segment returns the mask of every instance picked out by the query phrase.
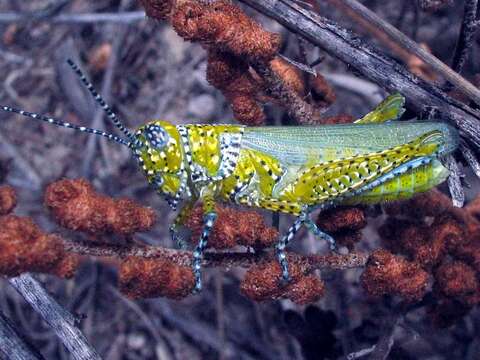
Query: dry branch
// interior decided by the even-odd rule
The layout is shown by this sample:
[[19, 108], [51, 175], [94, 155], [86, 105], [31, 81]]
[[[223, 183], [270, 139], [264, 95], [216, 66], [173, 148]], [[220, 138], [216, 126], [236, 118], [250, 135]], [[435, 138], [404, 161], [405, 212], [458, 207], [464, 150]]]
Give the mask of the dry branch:
[[409, 54], [413, 54], [422, 60], [438, 73], [444, 77], [457, 87], [460, 91], [468, 96], [477, 103], [480, 104], [480, 92], [475, 86], [459, 75], [449, 67], [417, 43], [409, 38], [396, 28], [385, 21], [369, 9], [356, 0], [335, 0], [350, 9], [357, 15], [374, 28], [375, 28], [394, 44], [400, 47]]
[[55, 332], [61, 341], [69, 351], [73, 359], [78, 360], [90, 360], [101, 359], [97, 353], [91, 346], [83, 334], [76, 326], [74, 317], [65, 309], [58, 304], [43, 288], [35, 279], [28, 274], [24, 274], [20, 276], [9, 280], [10, 284], [16, 289], [33, 308], [51, 327]]
[[252, 66], [262, 77], [266, 84], [267, 93], [273, 97], [280, 100], [281, 103], [288, 104], [287, 113], [302, 124], [312, 123], [313, 124], [317, 123], [321, 118], [322, 111], [308, 103], [298, 94], [289, 87], [285, 85], [282, 79], [273, 71], [271, 67], [261, 63], [258, 63]]
[[478, 6], [478, 0], [466, 0], [465, 3], [465, 7], [463, 19], [461, 28], [458, 40], [456, 46], [455, 53], [452, 62], [452, 66], [453, 70], [459, 73], [461, 72], [466, 61], [470, 50], [473, 45], [474, 40], [474, 36], [478, 27], [478, 23], [476, 21], [476, 17]]
[[[161, 258], [173, 261], [180, 266], [190, 266], [192, 261], [192, 251], [179, 250], [155, 246], [127, 245], [117, 246], [110, 244], [100, 244], [88, 242], [73, 242], [65, 240], [65, 246], [67, 250], [78, 254], [99, 257], [107, 257], [124, 258], [131, 256], [146, 258]], [[247, 267], [262, 261], [267, 261], [274, 258], [274, 254], [270, 252], [253, 253], [247, 252], [206, 252], [203, 262], [203, 266], [208, 267], [219, 267], [228, 268], [236, 266]], [[311, 271], [318, 269], [324, 269], [343, 270], [353, 268], [359, 268], [365, 266], [369, 254], [356, 252], [352, 252], [347, 255], [339, 255], [335, 254], [327, 255], [307, 255], [302, 258], [308, 265]]]
[[365, 44], [346, 30], [329, 20], [288, 0], [240, 0], [258, 11], [276, 20], [293, 32], [299, 34], [315, 45], [320, 47], [355, 68], [367, 78], [392, 91], [400, 91], [414, 107], [421, 111], [427, 106], [436, 108], [442, 116], [456, 124], [462, 134], [480, 147], [480, 114], [469, 107], [449, 97], [437, 87], [422, 80], [412, 74], [393, 60], [382, 55], [372, 47]]

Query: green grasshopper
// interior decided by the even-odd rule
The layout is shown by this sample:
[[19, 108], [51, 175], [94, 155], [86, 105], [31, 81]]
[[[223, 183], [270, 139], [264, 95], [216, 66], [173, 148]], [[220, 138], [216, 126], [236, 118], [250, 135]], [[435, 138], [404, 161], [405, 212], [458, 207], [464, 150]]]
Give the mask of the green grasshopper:
[[341, 204], [371, 204], [407, 198], [436, 186], [447, 178], [448, 172], [440, 160], [457, 148], [460, 139], [455, 128], [440, 122], [404, 122], [394, 121], [403, 114], [404, 98], [398, 94], [391, 95], [369, 114], [352, 124], [303, 127], [247, 127], [236, 125], [174, 125], [165, 121], [151, 121], [132, 132], [125, 127], [73, 62], [68, 62], [117, 128], [124, 134], [124, 138], [98, 130], [71, 124], [41, 115], [3, 106], [4, 111], [16, 113], [55, 125], [105, 137], [130, 149], [149, 181], [174, 210], [181, 199], [186, 203], [171, 228], [172, 236], [176, 237], [177, 231], [198, 201], [202, 202], [204, 213], [204, 227], [193, 254], [193, 270], [195, 278], [195, 290], [201, 290], [201, 263], [208, 238], [216, 219], [215, 202], [220, 201], [296, 215], [297, 219], [276, 245], [277, 257], [282, 269], [282, 280], [290, 279], [285, 248], [303, 224], [318, 237], [327, 241], [332, 251], [336, 249], [335, 240], [316, 226], [310, 217], [311, 212], [318, 209], [322, 210]]

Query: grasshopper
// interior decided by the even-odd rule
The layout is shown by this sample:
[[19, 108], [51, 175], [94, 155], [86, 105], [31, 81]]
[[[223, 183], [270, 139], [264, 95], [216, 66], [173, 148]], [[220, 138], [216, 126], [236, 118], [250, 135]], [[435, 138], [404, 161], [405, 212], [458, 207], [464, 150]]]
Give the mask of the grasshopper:
[[204, 214], [204, 226], [193, 254], [192, 266], [195, 278], [195, 291], [202, 290], [201, 263], [210, 233], [216, 220], [215, 203], [220, 201], [295, 215], [297, 219], [276, 245], [276, 254], [282, 269], [282, 279], [288, 282], [289, 274], [285, 248], [303, 224], [319, 238], [327, 241], [331, 250], [336, 250], [335, 240], [316, 226], [310, 216], [313, 210], [322, 210], [341, 204], [371, 204], [408, 198], [442, 183], [450, 174], [442, 164], [442, 159], [458, 147], [459, 135], [455, 128], [440, 122], [396, 121], [404, 112], [404, 98], [399, 94], [394, 94], [385, 99], [375, 110], [351, 124], [298, 127], [248, 127], [237, 125], [174, 125], [166, 121], [154, 120], [140, 127], [133, 132], [126, 128], [74, 63], [69, 59], [70, 65], [124, 137], [98, 130], [65, 122], [38, 114], [3, 106], [3, 110], [52, 124], [103, 137], [129, 148], [149, 182], [174, 210], [180, 200], [186, 203], [171, 228], [172, 237], [176, 238], [179, 229], [197, 202], [202, 202]]

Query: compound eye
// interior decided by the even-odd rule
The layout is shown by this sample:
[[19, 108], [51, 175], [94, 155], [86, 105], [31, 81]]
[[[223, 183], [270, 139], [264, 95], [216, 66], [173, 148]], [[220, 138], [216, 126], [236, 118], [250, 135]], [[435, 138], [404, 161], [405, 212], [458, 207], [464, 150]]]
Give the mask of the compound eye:
[[145, 130], [145, 135], [151, 146], [157, 149], [161, 149], [165, 147], [166, 146], [168, 142], [169, 136], [167, 133], [161, 126], [157, 125], [149, 125]]

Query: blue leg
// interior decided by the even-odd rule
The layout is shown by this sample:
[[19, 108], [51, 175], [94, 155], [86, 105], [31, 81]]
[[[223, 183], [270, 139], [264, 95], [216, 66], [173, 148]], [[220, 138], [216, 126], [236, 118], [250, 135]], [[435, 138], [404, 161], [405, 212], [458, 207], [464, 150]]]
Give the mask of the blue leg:
[[306, 217], [304, 221], [305, 225], [308, 229], [310, 231], [317, 237], [327, 242], [331, 251], [333, 251], [337, 252], [337, 246], [335, 241], [333, 237], [319, 229], [317, 225], [308, 217]]
[[288, 268], [288, 261], [286, 257], [285, 249], [289, 242], [291, 241], [302, 225], [305, 219], [303, 216], [299, 216], [294, 223], [289, 229], [286, 235], [281, 238], [277, 244], [276, 247], [277, 258], [279, 262], [282, 269], [282, 279], [285, 281], [289, 281], [290, 279]]
[[209, 235], [212, 229], [217, 216], [216, 212], [210, 212], [205, 214], [204, 219], [204, 226], [198, 243], [193, 253], [193, 271], [195, 279], [195, 286], [194, 293], [201, 291], [202, 287], [201, 270], [201, 262], [203, 258], [203, 253], [207, 245]]
[[202, 195], [204, 217], [203, 218], [203, 227], [201, 235], [198, 243], [193, 253], [193, 261], [192, 266], [195, 279], [195, 286], [194, 293], [201, 291], [202, 287], [201, 272], [201, 264], [203, 257], [203, 252], [207, 246], [208, 238], [216, 220], [217, 216], [215, 209], [214, 188], [207, 187], [201, 191]]

